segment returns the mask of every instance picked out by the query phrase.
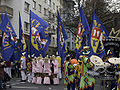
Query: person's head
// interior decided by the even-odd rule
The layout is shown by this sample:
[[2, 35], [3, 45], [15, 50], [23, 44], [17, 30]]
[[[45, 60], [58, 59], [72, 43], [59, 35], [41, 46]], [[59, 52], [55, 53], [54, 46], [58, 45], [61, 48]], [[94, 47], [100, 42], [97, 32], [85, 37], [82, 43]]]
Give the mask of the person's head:
[[69, 61], [71, 59], [70, 56], [67, 56], [66, 59], [66, 61]]
[[48, 63], [49, 57], [48, 59], [48, 55], [44, 58], [44, 62], [47, 63]]
[[52, 55], [51, 58], [51, 60], [55, 60], [55, 55]]
[[82, 55], [79, 56], [80, 61], [83, 61], [84, 60], [84, 56]]

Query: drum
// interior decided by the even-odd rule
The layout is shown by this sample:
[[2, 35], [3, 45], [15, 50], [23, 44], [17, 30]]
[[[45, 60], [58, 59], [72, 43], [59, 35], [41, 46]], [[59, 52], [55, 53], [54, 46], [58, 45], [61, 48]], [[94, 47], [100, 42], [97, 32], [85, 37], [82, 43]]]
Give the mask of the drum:
[[103, 66], [96, 66], [98, 65], [94, 66], [94, 71], [100, 74], [103, 74], [105, 71], [105, 67]]
[[120, 64], [120, 58], [118, 58], [112, 57], [114, 58], [110, 58], [107, 60], [111, 63], [117, 65], [115, 64]]
[[104, 64], [101, 58], [97, 56], [93, 55], [90, 57], [91, 62], [95, 65], [100, 65], [98, 66], [104, 65]]
[[101, 75], [97, 72], [93, 71], [88, 71], [87, 74], [91, 76], [95, 76], [93, 77], [98, 76]]

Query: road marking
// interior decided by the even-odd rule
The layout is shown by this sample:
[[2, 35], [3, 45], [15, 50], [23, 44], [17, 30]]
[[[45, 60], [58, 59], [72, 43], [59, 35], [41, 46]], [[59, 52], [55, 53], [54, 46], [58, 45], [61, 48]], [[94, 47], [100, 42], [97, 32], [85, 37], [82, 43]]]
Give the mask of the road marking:
[[22, 88], [26, 89], [30, 89], [28, 88], [33, 89], [38, 89], [38, 87], [31, 87], [19, 86], [12, 86], [12, 88], [17, 88], [22, 89], [20, 88], [24, 89]]

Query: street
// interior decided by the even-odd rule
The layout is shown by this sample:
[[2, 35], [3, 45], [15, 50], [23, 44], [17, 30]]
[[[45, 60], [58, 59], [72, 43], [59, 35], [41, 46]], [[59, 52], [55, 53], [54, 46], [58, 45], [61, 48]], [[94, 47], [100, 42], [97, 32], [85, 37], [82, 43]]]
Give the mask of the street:
[[60, 84], [58, 85], [42, 85], [44, 84], [38, 85], [34, 84], [26, 82], [27, 83], [21, 83], [19, 78], [15, 78], [11, 80], [11, 82], [12, 88], [8, 88], [7, 86], [7, 90], [64, 90], [64, 87], [63, 80], [60, 80]]
[[[63, 80], [64, 79], [60, 80], [60, 84], [58, 85], [42, 85], [44, 84], [38, 85], [34, 84], [26, 82], [27, 83], [22, 83], [20, 82], [20, 78], [15, 78], [11, 80], [11, 82], [12, 88], [8, 88], [7, 86], [7, 90], [67, 90], [65, 86], [64, 85]], [[98, 79], [96, 79], [96, 82], [94, 90], [102, 90], [102, 87], [99, 85], [101, 85], [101, 81]], [[105, 89], [103, 90], [108, 90], [106, 89]], [[76, 88], [76, 90], [77, 90], [77, 89]]]

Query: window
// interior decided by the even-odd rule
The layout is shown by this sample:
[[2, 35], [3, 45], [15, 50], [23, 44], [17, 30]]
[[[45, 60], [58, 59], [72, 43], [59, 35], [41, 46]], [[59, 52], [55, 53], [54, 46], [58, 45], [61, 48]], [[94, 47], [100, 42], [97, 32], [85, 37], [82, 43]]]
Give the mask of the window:
[[51, 12], [49, 10], [49, 18], [51, 18]]
[[29, 24], [30, 23], [24, 22], [24, 32], [27, 33], [28, 33], [29, 28]]
[[36, 2], [33, 0], [33, 9], [36, 9]]
[[44, 0], [45, 4], [47, 1], [48, 0]]
[[53, 25], [53, 30], [55, 30], [54, 26]]
[[70, 42], [67, 42], [67, 46], [70, 47]]
[[55, 38], [53, 36], [53, 46], [55, 43]]
[[55, 3], [53, 1], [53, 8], [55, 11]]
[[39, 12], [41, 12], [41, 5], [39, 3]]
[[47, 11], [45, 7], [44, 10], [44, 15], [47, 15]]
[[48, 4], [51, 8], [51, 0], [48, 0]]
[[29, 3], [25, 2], [25, 6], [24, 10], [27, 12], [29, 12]]

